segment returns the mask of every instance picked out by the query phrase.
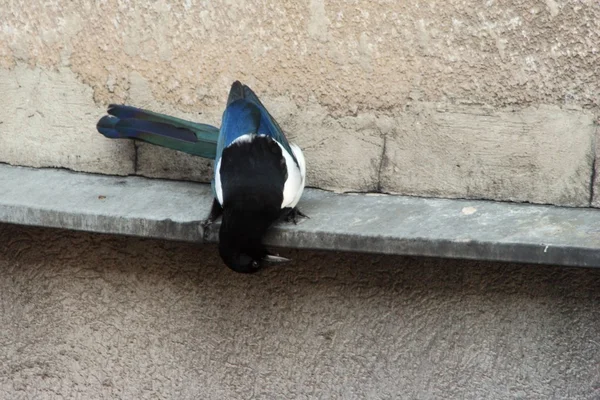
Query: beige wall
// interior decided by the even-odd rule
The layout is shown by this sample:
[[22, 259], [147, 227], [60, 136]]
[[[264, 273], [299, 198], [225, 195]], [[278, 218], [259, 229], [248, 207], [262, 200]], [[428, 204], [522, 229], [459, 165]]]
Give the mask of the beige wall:
[[221, 264], [216, 247], [53, 230], [0, 225], [0, 399], [14, 399], [334, 399], [598, 399], [600, 395], [600, 270], [300, 251], [283, 251], [295, 261], [282, 267], [266, 269], [253, 277], [233, 273]]
[[109, 142], [96, 133], [93, 126], [108, 102], [125, 102], [218, 125], [230, 82], [237, 78], [247, 82], [260, 94], [289, 135], [305, 149], [310, 185], [337, 190], [373, 191], [445, 197], [475, 197], [584, 206], [592, 199], [591, 182], [600, 98], [600, 2], [590, 0], [426, 1], [422, 2], [378, 1], [231, 1], [132, 2], [104, 1], [14, 1], [0, 9], [0, 106], [5, 112], [0, 121], [0, 161], [35, 166], [61, 166], [84, 171], [207, 180], [211, 167], [205, 162], [140, 145], [137, 162], [132, 144]]

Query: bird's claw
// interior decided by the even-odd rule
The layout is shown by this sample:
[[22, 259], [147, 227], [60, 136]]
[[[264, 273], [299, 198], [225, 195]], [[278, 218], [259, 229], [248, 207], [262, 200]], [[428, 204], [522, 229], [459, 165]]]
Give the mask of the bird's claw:
[[201, 224], [203, 228], [205, 230], [213, 224], [222, 214], [222, 208], [216, 199], [214, 199], [213, 202], [209, 215], [205, 221]]
[[286, 215], [285, 220], [287, 222], [292, 222], [296, 225], [298, 221], [299, 217], [305, 218], [309, 218], [308, 216], [301, 212], [298, 208], [295, 207], [290, 210], [290, 212]]

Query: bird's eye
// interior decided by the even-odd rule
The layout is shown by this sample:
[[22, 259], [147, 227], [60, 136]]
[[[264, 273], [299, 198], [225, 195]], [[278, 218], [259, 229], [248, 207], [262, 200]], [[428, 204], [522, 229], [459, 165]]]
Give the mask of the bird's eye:
[[253, 261], [252, 263], [252, 267], [254, 268], [258, 268], [259, 267], [259, 263], [257, 261]]

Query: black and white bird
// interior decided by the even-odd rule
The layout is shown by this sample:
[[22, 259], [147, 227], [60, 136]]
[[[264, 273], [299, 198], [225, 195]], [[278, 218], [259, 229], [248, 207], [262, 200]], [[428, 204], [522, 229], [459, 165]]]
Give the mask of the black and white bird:
[[221, 257], [227, 266], [236, 272], [249, 273], [257, 271], [263, 262], [280, 262], [289, 260], [269, 253], [262, 243], [263, 238], [268, 229], [274, 222], [282, 217], [295, 222], [298, 216], [304, 216], [296, 207], [304, 190], [306, 169], [304, 156], [300, 148], [288, 141], [278, 124], [249, 87], [236, 80], [231, 87], [226, 108], [223, 114], [216, 151], [213, 185], [214, 198], [209, 224], [222, 214], [222, 221], [219, 234], [219, 250]]

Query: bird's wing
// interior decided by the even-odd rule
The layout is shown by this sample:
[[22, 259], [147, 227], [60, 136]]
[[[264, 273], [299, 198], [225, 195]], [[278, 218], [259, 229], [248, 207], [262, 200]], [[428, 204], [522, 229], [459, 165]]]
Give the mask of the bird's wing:
[[222, 121], [217, 148], [217, 155], [215, 161], [215, 166], [220, 158], [224, 149], [241, 136], [251, 133], [258, 133], [261, 121], [261, 111], [258, 105], [253, 102], [248, 100], [246, 86], [242, 85], [239, 81], [235, 81], [232, 85], [228, 96], [227, 105], [222, 117]]
[[224, 149], [240, 137], [247, 134], [257, 133], [260, 122], [260, 110], [254, 105], [245, 100], [243, 87], [240, 82], [236, 81], [231, 87], [226, 108], [222, 117], [222, 122], [218, 139], [214, 165], [215, 171], [215, 175], [211, 183], [214, 197], [218, 199], [217, 193], [220, 189], [217, 188], [216, 177], [219, 171], [221, 157]]
[[261, 116], [260, 125], [257, 133], [268, 135], [281, 144], [284, 149], [289, 153], [294, 161], [299, 164], [283, 131], [279, 125], [259, 99], [257, 95], [247, 86], [243, 84], [243, 93], [246, 100], [251, 103], [257, 106], [260, 111]]

